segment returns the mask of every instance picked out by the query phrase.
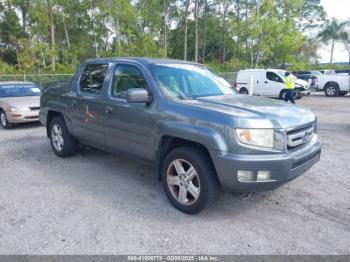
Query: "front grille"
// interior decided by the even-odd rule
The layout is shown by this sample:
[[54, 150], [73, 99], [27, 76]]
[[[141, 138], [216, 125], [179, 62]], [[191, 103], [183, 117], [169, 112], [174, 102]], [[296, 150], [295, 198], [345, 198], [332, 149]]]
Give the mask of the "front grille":
[[287, 148], [288, 150], [292, 150], [303, 146], [309, 143], [311, 140], [315, 132], [314, 124], [310, 124], [301, 128], [293, 130], [287, 132]]
[[30, 107], [29, 106], [30, 110], [35, 111], [36, 110], [40, 110], [40, 109], [39, 105], [38, 107]]

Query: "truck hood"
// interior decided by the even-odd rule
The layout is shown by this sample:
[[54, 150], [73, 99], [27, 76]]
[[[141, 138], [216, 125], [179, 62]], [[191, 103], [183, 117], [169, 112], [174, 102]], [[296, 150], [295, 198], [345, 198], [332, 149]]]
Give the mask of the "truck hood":
[[40, 96], [27, 96], [25, 97], [15, 97], [1, 98], [1, 102], [7, 103], [8, 107], [39, 107], [40, 105]]
[[[279, 128], [290, 128], [313, 122], [316, 117], [310, 110], [281, 101], [258, 97], [243, 95], [226, 95], [224, 96], [203, 97], [194, 100], [196, 105], [203, 107], [222, 112], [223, 113], [230, 114], [236, 117], [240, 117], [247, 121], [252, 120], [268, 120], [272, 125], [272, 127]], [[260, 123], [265, 121], [256, 121]]]

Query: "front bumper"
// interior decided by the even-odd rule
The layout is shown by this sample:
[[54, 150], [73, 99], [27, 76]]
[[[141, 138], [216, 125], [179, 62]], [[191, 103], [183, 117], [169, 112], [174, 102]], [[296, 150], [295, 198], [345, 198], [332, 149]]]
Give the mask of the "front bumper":
[[6, 112], [6, 114], [7, 118], [10, 123], [19, 123], [32, 122], [39, 121], [39, 110], [31, 110], [33, 111], [23, 112]]
[[[271, 190], [303, 174], [319, 161], [321, 153], [321, 143], [317, 138], [314, 142], [297, 151], [289, 153], [276, 155], [243, 155], [225, 154], [215, 151], [210, 151], [219, 180], [223, 189], [234, 192], [253, 192]], [[265, 182], [256, 181], [252, 182], [242, 182], [238, 180], [237, 173], [238, 170], [257, 171], [271, 171], [271, 181]]]
[[306, 90], [301, 92], [303, 96], [309, 96], [311, 94], [311, 90]]

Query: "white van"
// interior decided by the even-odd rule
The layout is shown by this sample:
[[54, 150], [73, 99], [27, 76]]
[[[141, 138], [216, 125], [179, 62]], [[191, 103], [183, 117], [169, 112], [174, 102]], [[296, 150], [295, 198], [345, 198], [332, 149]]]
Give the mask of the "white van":
[[[252, 76], [253, 78], [253, 95], [256, 95], [284, 99], [286, 93], [285, 76], [286, 71], [277, 69], [248, 69], [244, 70], [239, 70], [236, 81], [234, 86], [240, 93], [244, 94], [248, 94], [248, 85], [249, 77]], [[297, 79], [295, 83], [295, 98], [300, 98], [305, 95], [309, 95], [311, 93], [311, 89], [309, 83], [301, 79]]]

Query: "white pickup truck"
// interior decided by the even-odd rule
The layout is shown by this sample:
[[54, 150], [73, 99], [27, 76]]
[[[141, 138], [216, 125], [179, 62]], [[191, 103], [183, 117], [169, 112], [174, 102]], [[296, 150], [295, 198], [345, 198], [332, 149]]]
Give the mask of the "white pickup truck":
[[293, 72], [293, 75], [294, 74], [298, 77], [305, 75], [312, 75], [317, 78], [317, 82], [316, 89], [318, 91], [324, 91], [326, 96], [332, 96], [330, 97], [339, 96], [345, 96], [349, 91], [350, 93], [350, 76], [345, 74], [322, 74], [321, 72], [312, 70], [314, 71], [305, 71]]

